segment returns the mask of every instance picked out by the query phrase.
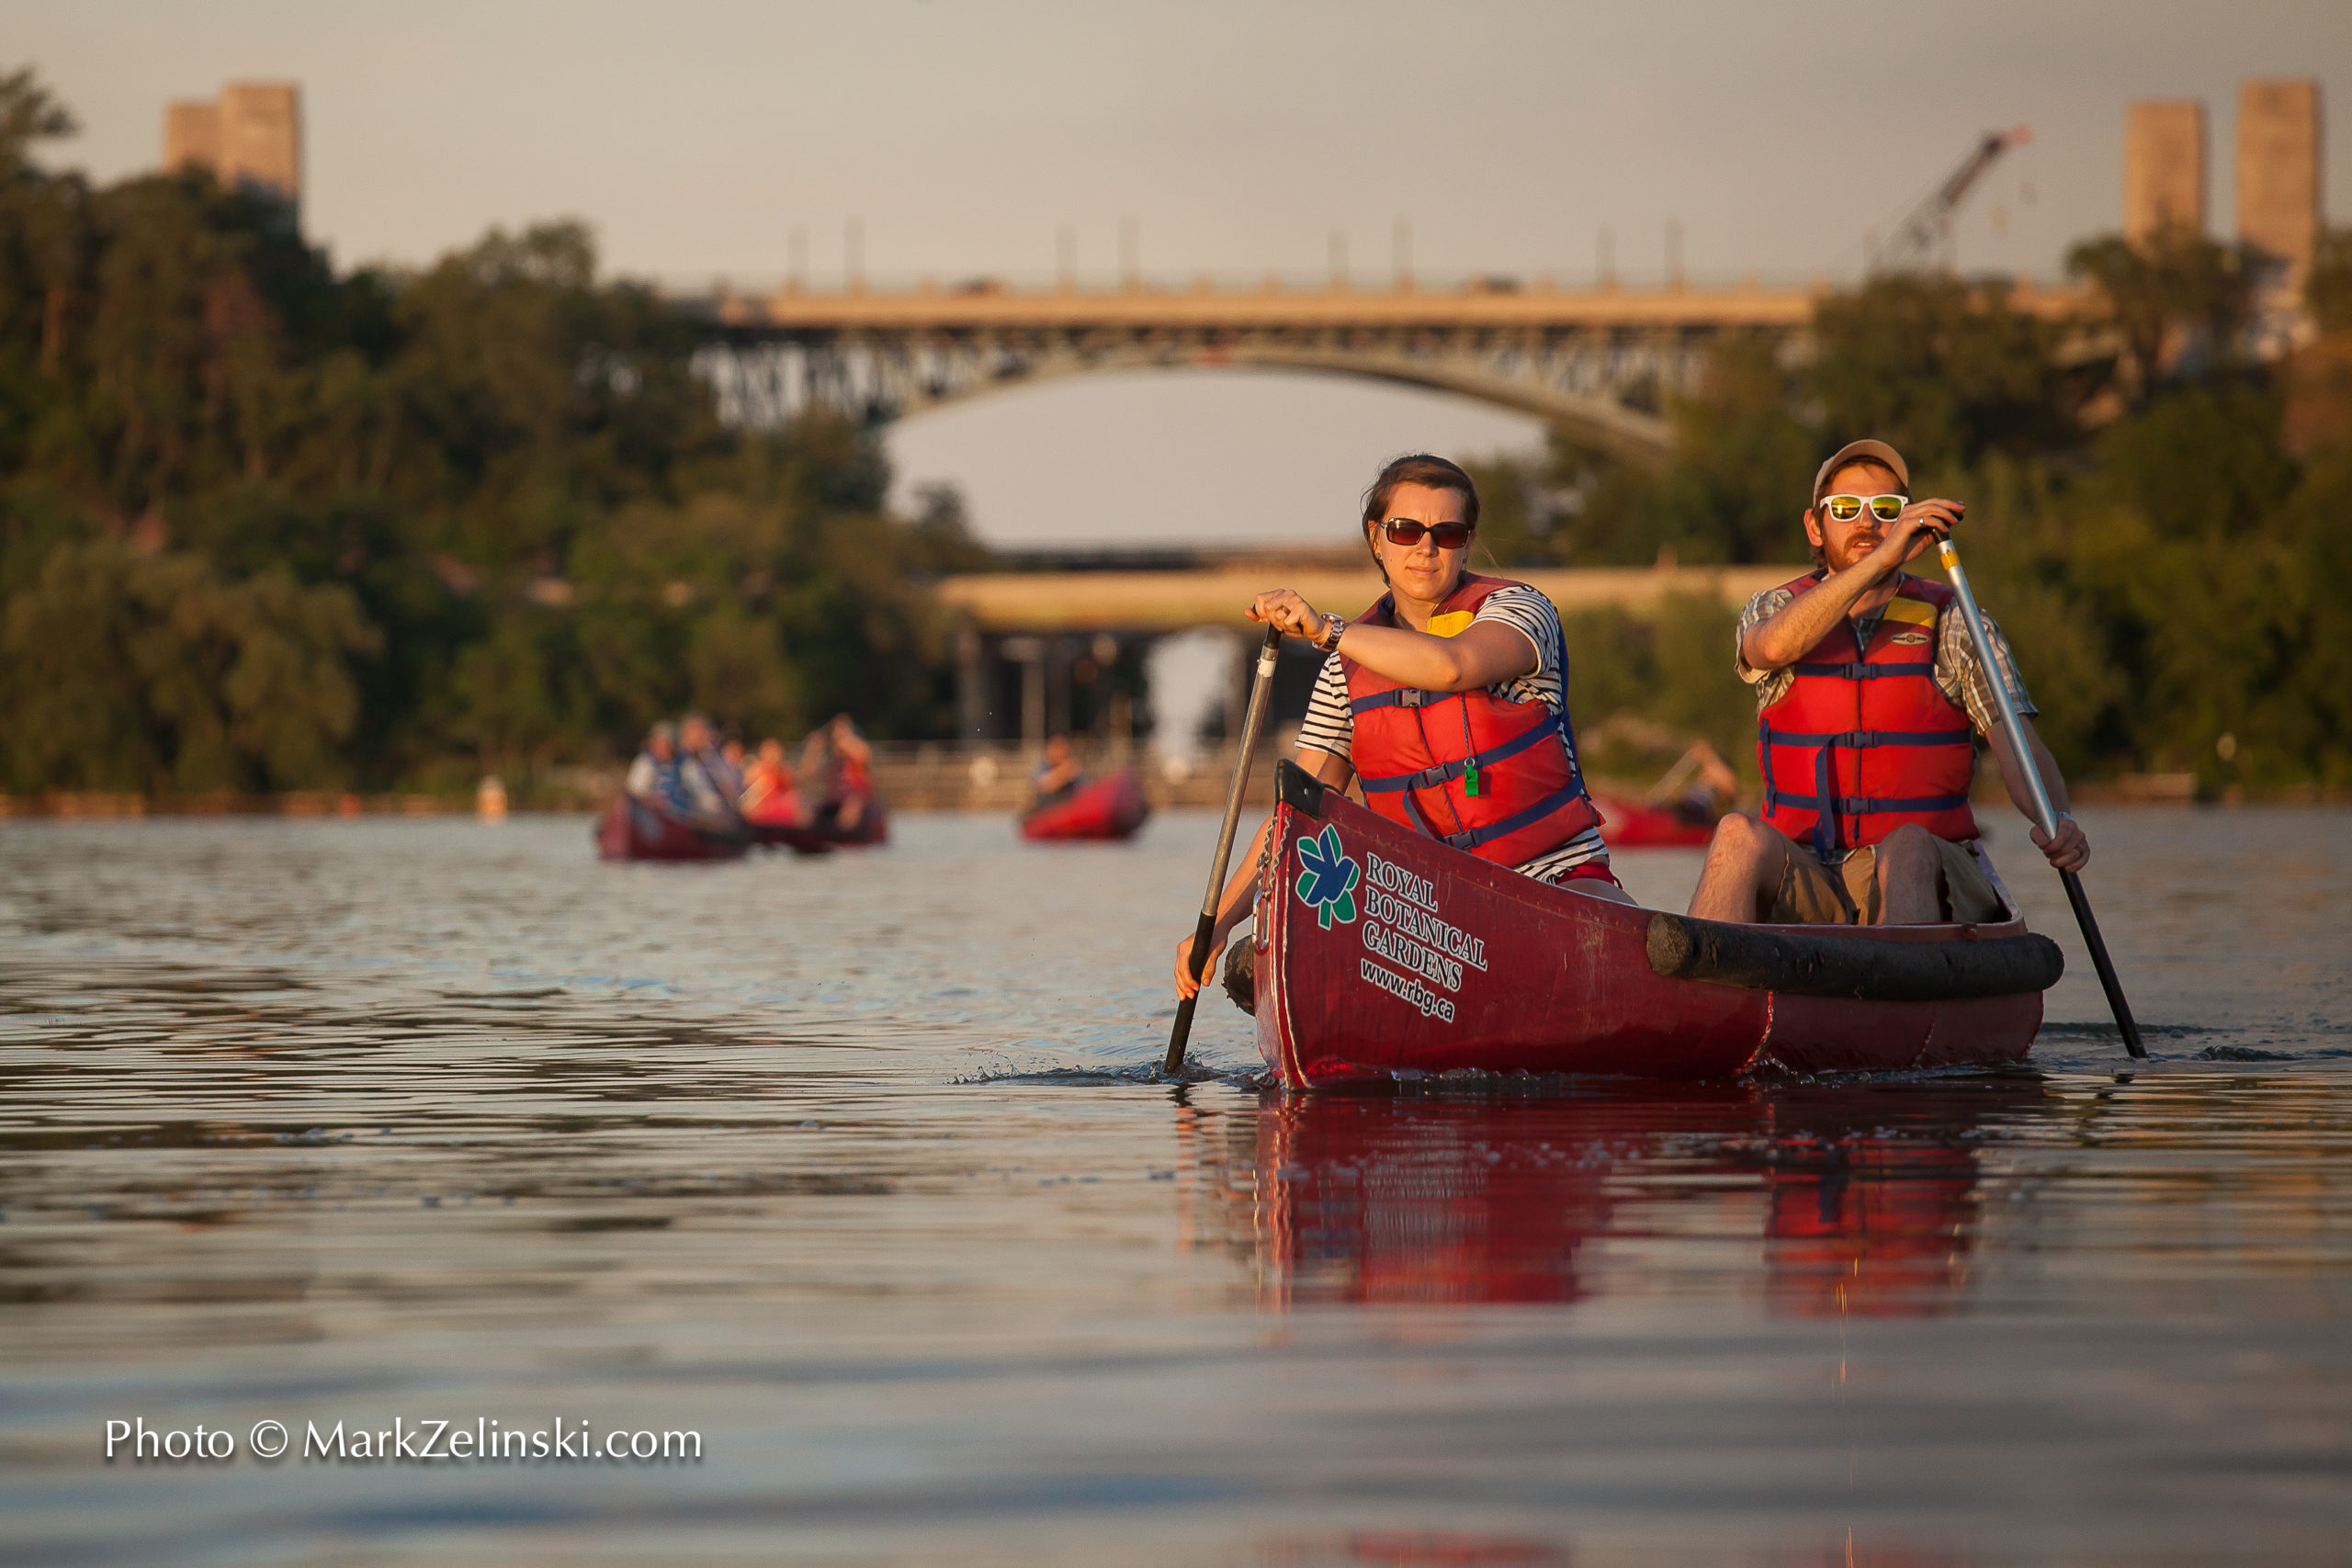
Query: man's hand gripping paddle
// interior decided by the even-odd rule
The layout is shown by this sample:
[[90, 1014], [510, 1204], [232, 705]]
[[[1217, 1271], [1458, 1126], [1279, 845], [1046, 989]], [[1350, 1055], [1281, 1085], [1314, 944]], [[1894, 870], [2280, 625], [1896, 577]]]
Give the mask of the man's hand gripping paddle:
[[[1263, 721], [1283, 633], [1278, 626], [1269, 626], [1260, 650], [1221, 830], [1188, 961], [1189, 972], [1197, 985], [1205, 967], [1247, 783]], [[1200, 992], [1180, 1001], [1162, 1070], [1170, 1077], [1180, 1072], [1183, 1065], [1190, 1029]]]
[[[2002, 724], [2007, 731], [2033, 807], [2036, 822], [2046, 838], [2054, 838], [2058, 829], [2057, 817], [2007, 683], [1992, 655], [1984, 621], [1952, 543], [1948, 537], [1939, 540], [1939, 558], [1947, 573], [1994, 695]], [[2080, 880], [2074, 871], [2060, 871], [2062, 881], [2129, 1055], [2142, 1059], [2147, 1055]]]

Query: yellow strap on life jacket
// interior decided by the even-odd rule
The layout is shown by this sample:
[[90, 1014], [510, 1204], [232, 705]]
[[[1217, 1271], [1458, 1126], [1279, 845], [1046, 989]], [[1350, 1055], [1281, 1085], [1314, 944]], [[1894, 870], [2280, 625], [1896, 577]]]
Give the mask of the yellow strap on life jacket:
[[1449, 638], [1467, 628], [1475, 619], [1476, 611], [1459, 611], [1434, 615], [1430, 619], [1427, 629], [1430, 635]]
[[1937, 624], [1939, 614], [1937, 607], [1930, 604], [1899, 595], [1888, 601], [1883, 612], [1883, 620], [1914, 624], [1932, 629]]

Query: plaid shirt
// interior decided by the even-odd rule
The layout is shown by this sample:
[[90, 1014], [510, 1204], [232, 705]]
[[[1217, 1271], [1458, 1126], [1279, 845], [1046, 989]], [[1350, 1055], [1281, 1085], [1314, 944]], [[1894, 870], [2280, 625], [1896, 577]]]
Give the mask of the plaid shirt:
[[[1997, 707], [1963, 616], [1953, 604], [1938, 616], [1933, 679], [1947, 698], [1967, 712], [1977, 733], [1989, 736], [1999, 723]], [[1734, 664], [1740, 679], [1755, 687], [1759, 713], [1785, 695], [1795, 676], [1788, 667], [1768, 671], [1754, 670], [1745, 659], [1744, 645], [1749, 630], [1782, 611], [1797, 596], [1794, 589], [1781, 587], [1761, 592], [1749, 600], [1737, 626]], [[2031, 716], [2038, 712], [2015, 669], [2012, 654], [1998, 626], [1988, 615], [1984, 618], [1995, 661], [2020, 716]], [[1866, 648], [1883, 618], [1883, 608], [1850, 618], [1859, 645]]]

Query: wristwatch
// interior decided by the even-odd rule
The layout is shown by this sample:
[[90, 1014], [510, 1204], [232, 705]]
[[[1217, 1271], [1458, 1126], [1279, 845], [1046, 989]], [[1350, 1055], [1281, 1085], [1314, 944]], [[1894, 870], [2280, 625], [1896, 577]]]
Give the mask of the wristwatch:
[[1347, 620], [1334, 614], [1325, 613], [1320, 616], [1325, 630], [1311, 639], [1311, 645], [1319, 650], [1329, 651], [1335, 649], [1350, 624]]

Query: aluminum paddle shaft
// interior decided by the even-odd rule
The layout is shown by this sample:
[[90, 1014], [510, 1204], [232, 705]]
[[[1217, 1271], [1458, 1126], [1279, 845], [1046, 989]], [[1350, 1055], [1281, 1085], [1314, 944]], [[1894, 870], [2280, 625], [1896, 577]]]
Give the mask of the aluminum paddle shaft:
[[[1269, 626], [1260, 650], [1218, 841], [1188, 961], [1188, 969], [1197, 987], [1204, 970], [1254, 753], [1263, 723], [1283, 633], [1276, 627]], [[1181, 1071], [1184, 1062], [1189, 1032], [1200, 993], [1197, 988], [1193, 995], [1180, 1000], [1162, 1070], [1171, 1076]]]
[[[1993, 655], [1983, 617], [1951, 541], [1939, 539], [1939, 555], [1991, 688], [2002, 724], [2007, 733], [2032, 806], [2035, 820], [2046, 838], [2055, 838], [2059, 819], [2007, 682]], [[2129, 1055], [2139, 1059], [2147, 1054], [2078, 875], [2072, 871], [2060, 871], [2061, 879]]]

